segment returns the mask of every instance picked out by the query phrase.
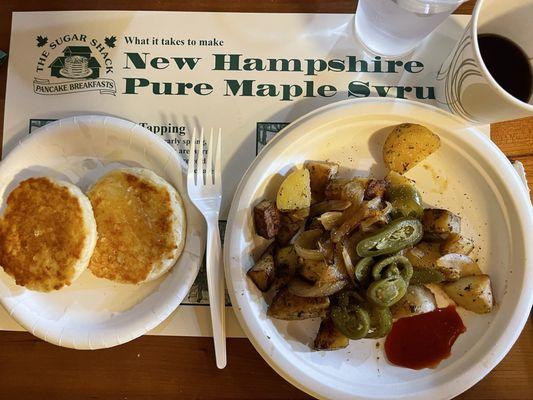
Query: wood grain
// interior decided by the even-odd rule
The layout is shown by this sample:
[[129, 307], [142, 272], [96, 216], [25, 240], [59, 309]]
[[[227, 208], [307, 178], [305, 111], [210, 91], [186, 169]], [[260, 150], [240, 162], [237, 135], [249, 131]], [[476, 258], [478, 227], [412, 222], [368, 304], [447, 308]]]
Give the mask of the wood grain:
[[522, 119], [493, 124], [491, 125], [491, 138], [507, 156], [518, 157], [524, 155], [533, 154], [533, 117]]
[[[23, 332], [1, 332], [0, 339], [0, 399], [15, 399], [33, 399], [51, 398], [55, 400], [68, 399], [144, 399], [154, 397], [161, 399], [248, 399], [252, 397], [259, 399], [303, 399], [310, 398], [283, 380], [265, 363], [246, 339], [229, 339], [228, 344], [228, 367], [220, 372], [215, 368], [213, 358], [212, 338], [143, 337], [116, 348], [93, 351], [78, 351], [56, 347]], [[483, 380], [471, 389], [457, 399], [533, 399], [533, 387], [530, 382], [533, 377], [533, 322], [529, 320], [520, 338], [506, 358]]]
[[[246, 339], [229, 339], [228, 344], [228, 367], [222, 371], [217, 370], [214, 363], [212, 338], [160, 337], [146, 336], [116, 348], [94, 351], [75, 351], [54, 346], [21, 332], [0, 332], [0, 399], [126, 399], [130, 400], [155, 398], [159, 400], [184, 399], [305, 399], [309, 397], [282, 379], [265, 363]], [[354, 11], [356, 2], [351, 0], [263, 0], [259, 1], [175, 0], [94, 0], [90, 2], [75, 2], [64, 0], [5, 0], [0, 2], [0, 49], [9, 49], [11, 11], [91, 9], [259, 12], [301, 12], [350, 13]], [[533, 399], [533, 324], [531, 317], [516, 344], [499, 365], [480, 382], [457, 398], [482, 400]], [[492, 125], [492, 138], [506, 155], [523, 162], [529, 179], [529, 183], [533, 188], [533, 118], [529, 118]], [[0, 69], [0, 122], [3, 122], [6, 70], [5, 64]], [[471, 13], [475, 1], [468, 1], [458, 9], [459, 13]]]

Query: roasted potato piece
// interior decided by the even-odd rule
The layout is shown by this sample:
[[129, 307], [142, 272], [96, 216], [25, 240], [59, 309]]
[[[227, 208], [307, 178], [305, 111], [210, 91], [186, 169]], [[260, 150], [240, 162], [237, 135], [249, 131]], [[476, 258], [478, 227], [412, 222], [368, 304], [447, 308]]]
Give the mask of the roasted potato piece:
[[383, 147], [383, 160], [390, 170], [403, 174], [433, 153], [440, 147], [440, 137], [429, 130], [429, 129], [421, 125], [408, 123], [404, 123], [395, 127], [388, 136]]
[[490, 279], [488, 275], [465, 276], [454, 282], [442, 286], [446, 294], [458, 305], [470, 311], [480, 314], [488, 313], [491, 312], [493, 305], [493, 297]]
[[423, 215], [422, 221], [424, 233], [424, 238], [428, 240], [445, 240], [452, 234], [459, 234], [461, 229], [461, 218], [450, 211], [443, 209], [425, 209]]
[[295, 276], [298, 266], [298, 257], [292, 245], [284, 247], [278, 249], [274, 253], [275, 275], [270, 288], [276, 290], [284, 286]]
[[345, 272], [335, 265], [326, 265], [317, 280], [312, 284], [301, 279], [294, 279], [289, 282], [288, 287], [291, 292], [292, 293], [298, 296], [305, 297], [315, 297], [330, 296], [344, 288], [348, 283], [348, 277]]
[[469, 258], [469, 260], [461, 264], [461, 278], [463, 277], [477, 275], [482, 275], [483, 273], [476, 261], [472, 260], [470, 257], [462, 255], [457, 254], [458, 256], [465, 257]]
[[307, 161], [305, 164], [305, 168], [309, 170], [310, 176], [310, 182], [311, 192], [314, 199], [318, 200], [322, 200], [324, 197], [325, 190], [328, 184], [337, 174], [339, 166], [337, 164], [329, 162], [313, 161]]
[[254, 207], [254, 223], [257, 234], [267, 239], [272, 239], [277, 235], [281, 222], [281, 215], [274, 202], [268, 200], [264, 200]]
[[392, 314], [395, 319], [397, 319], [434, 311], [437, 305], [434, 294], [426, 287], [422, 285], [409, 285], [407, 291], [403, 298], [390, 308]]
[[277, 208], [281, 211], [293, 211], [295, 210], [309, 208], [311, 204], [311, 199], [310, 176], [309, 170], [304, 168], [305, 169], [298, 169], [289, 174], [282, 183], [277, 193], [276, 204]]
[[389, 183], [387, 180], [369, 179], [366, 186], [364, 194], [364, 200], [368, 200], [372, 199], [376, 197], [383, 197], [389, 185]]
[[323, 319], [314, 342], [313, 346], [315, 350], [336, 350], [341, 349], [347, 347], [349, 343], [349, 339], [340, 332], [335, 326], [331, 318], [327, 317], [328, 318]]
[[465, 255], [451, 253], [443, 256], [438, 259], [435, 264], [437, 270], [443, 273], [447, 281], [454, 281], [464, 276], [481, 275], [482, 273], [477, 263], [469, 257]]
[[270, 246], [267, 250], [250, 270], [248, 270], [247, 274], [257, 287], [260, 290], [264, 292], [269, 290], [274, 280], [275, 276], [275, 266], [272, 248]]
[[286, 288], [282, 288], [275, 296], [267, 311], [267, 315], [274, 318], [285, 320], [300, 320], [318, 317], [325, 317], [327, 309], [329, 308], [330, 302], [328, 297], [300, 297], [293, 294]]
[[325, 195], [328, 200], [345, 200], [343, 194], [344, 187], [352, 180], [350, 179], [339, 178], [341, 179], [334, 179], [330, 181], [325, 190]]
[[456, 233], [452, 233], [440, 246], [440, 250], [442, 254], [454, 253], [457, 254], [469, 255], [472, 251], [474, 247], [474, 243], [472, 239], [468, 238]]
[[282, 213], [281, 218], [281, 222], [276, 239], [277, 243], [281, 246], [285, 246], [290, 243], [292, 239], [298, 232], [304, 224], [303, 221], [299, 222], [293, 222], [290, 217]]
[[298, 256], [295, 251], [294, 246], [290, 245], [277, 249], [275, 253], [275, 262], [276, 266], [288, 266], [292, 270], [296, 271], [298, 264]]
[[327, 267], [326, 261], [322, 260], [314, 260], [299, 258], [299, 262], [297, 270], [300, 276], [311, 282], [316, 282], [324, 272]]
[[417, 268], [434, 268], [436, 264], [437, 259], [441, 258], [441, 254], [439, 248], [439, 243], [429, 242], [420, 242], [414, 247], [410, 249], [405, 252], [405, 256], [409, 259], [413, 267]]

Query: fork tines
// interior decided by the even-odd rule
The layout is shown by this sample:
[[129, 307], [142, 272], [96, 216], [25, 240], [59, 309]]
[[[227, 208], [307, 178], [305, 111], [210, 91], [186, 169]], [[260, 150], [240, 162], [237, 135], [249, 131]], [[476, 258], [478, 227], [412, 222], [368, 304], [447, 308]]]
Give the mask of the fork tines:
[[206, 186], [212, 185], [219, 186], [221, 177], [221, 127], [216, 134], [215, 129], [211, 128], [207, 143], [206, 166], [204, 171], [204, 129], [200, 129], [200, 139], [198, 145], [198, 150], [196, 150], [196, 145], [197, 129], [194, 127], [189, 148], [188, 175], [188, 184], [195, 186], [203, 185]]

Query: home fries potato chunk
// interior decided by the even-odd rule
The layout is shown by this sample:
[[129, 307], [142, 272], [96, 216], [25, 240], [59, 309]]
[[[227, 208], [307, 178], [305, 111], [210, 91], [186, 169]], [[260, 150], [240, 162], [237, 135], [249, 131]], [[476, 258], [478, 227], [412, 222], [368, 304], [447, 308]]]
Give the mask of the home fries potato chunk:
[[383, 160], [390, 170], [403, 174], [412, 168], [431, 154], [438, 150], [440, 146], [440, 138], [427, 128], [421, 125], [408, 123], [398, 125], [394, 128], [387, 138], [383, 147]]
[[310, 175], [309, 170], [305, 169], [300, 169], [294, 171], [285, 178], [280, 187], [277, 194], [276, 201], [277, 208], [281, 211], [292, 211], [302, 209], [309, 208], [311, 204], [311, 198]]
[[281, 222], [281, 214], [273, 201], [264, 200], [254, 207], [254, 225], [258, 234], [266, 239], [271, 239], [275, 237], [279, 230]]
[[285, 320], [301, 320], [305, 319], [325, 316], [325, 315], [330, 303], [328, 297], [300, 297], [293, 294], [286, 288], [283, 288], [277, 293], [268, 309], [268, 315], [275, 318]]
[[310, 177], [310, 185], [313, 198], [317, 200], [322, 200], [324, 197], [324, 192], [331, 179], [333, 179], [337, 174], [339, 166], [335, 163], [318, 161], [307, 161], [304, 166], [309, 171]]
[[314, 342], [314, 348], [317, 350], [336, 350], [341, 349], [347, 347], [349, 343], [349, 339], [340, 332], [335, 326], [332, 319], [330, 317], [326, 317], [326, 318], [322, 320], [320, 327]]

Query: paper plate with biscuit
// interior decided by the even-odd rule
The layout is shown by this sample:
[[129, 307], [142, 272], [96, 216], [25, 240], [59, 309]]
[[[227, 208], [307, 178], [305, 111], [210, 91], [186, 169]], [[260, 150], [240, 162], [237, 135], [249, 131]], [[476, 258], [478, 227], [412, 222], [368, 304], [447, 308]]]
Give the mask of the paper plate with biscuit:
[[186, 166], [174, 149], [163, 140], [146, 129], [131, 122], [107, 116], [84, 116], [64, 119], [44, 127], [21, 142], [0, 164], [0, 266], [0, 301], [9, 313], [32, 334], [60, 346], [82, 349], [94, 349], [110, 347], [129, 341], [153, 329], [175, 310], [189, 291], [198, 272], [204, 251], [204, 222], [187, 196], [184, 173]]

